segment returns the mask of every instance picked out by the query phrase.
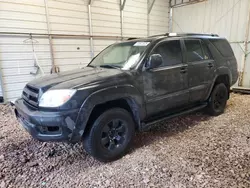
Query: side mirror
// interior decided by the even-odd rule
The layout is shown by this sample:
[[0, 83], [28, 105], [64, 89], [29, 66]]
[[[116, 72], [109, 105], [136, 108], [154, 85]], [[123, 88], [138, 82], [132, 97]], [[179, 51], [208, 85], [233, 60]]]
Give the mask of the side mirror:
[[147, 68], [148, 70], [156, 68], [160, 66], [163, 62], [162, 56], [159, 54], [152, 54], [149, 59], [147, 66]]

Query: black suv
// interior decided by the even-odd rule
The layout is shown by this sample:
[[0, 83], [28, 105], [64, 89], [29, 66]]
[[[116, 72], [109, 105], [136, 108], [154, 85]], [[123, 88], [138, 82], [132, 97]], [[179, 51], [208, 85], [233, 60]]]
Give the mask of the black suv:
[[219, 115], [223, 112], [229, 97], [230, 86], [237, 82], [238, 75], [236, 58], [227, 40], [216, 35], [198, 34], [184, 34], [169, 33], [141, 39], [130, 40], [111, 45], [98, 54], [86, 67], [76, 70], [50, 75], [34, 80], [27, 84], [23, 91], [22, 98], [15, 101], [15, 114], [25, 129], [35, 138], [41, 141], [68, 141], [72, 143], [82, 141], [86, 151], [100, 161], [111, 161], [119, 158], [125, 154], [133, 139], [136, 130], [144, 130], [156, 122], [205, 108], [212, 115]]

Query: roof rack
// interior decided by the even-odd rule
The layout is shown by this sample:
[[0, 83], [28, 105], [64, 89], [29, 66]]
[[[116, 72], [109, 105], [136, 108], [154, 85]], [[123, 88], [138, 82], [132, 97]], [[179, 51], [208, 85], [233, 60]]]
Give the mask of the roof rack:
[[206, 33], [166, 33], [167, 36], [206, 36], [219, 37], [219, 35], [215, 34], [210, 33], [212, 34]]
[[208, 36], [215, 37], [219, 37], [219, 35], [215, 34], [198, 33], [164, 33], [166, 34], [162, 34], [150, 36], [151, 37], [155, 37], [166, 36], [170, 37], [181, 36]]

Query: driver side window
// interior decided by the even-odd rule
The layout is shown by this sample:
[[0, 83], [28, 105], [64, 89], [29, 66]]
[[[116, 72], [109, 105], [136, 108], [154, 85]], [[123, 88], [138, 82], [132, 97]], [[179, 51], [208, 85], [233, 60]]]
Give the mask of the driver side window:
[[159, 45], [154, 49], [152, 54], [159, 54], [161, 55], [163, 60], [163, 64], [160, 67], [170, 66], [177, 65], [182, 63], [182, 57], [181, 44], [179, 40], [170, 40], [172, 41], [167, 41], [162, 43]]

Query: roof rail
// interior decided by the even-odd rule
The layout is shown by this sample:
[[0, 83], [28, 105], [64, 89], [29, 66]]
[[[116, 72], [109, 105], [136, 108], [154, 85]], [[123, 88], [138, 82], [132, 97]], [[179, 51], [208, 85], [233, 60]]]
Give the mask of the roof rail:
[[132, 37], [127, 39], [128, 40], [133, 40], [138, 39], [140, 38]]
[[210, 33], [212, 34], [206, 33], [166, 33], [166, 36], [206, 36], [219, 37], [219, 35], [215, 34]]
[[170, 37], [179, 36], [208, 36], [215, 37], [219, 37], [219, 35], [215, 34], [198, 33], [164, 33], [166, 34], [162, 34], [150, 36], [151, 37], [155, 37], [166, 36]]

